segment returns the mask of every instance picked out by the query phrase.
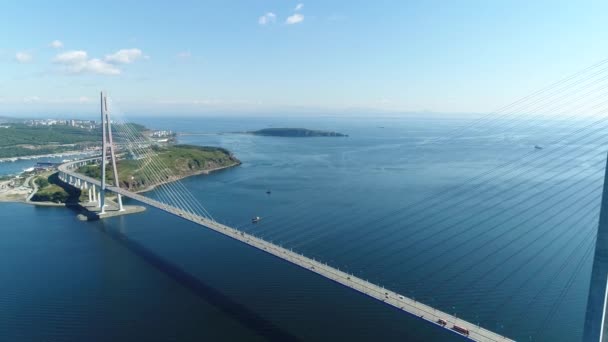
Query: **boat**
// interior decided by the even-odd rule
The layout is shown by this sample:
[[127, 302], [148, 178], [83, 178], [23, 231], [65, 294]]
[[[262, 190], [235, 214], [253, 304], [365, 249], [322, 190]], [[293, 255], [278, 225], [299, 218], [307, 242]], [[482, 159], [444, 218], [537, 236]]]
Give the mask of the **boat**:
[[267, 190], [266, 193], [267, 194], [271, 194], [271, 190]]
[[536, 145], [533, 147], [538, 150], [542, 150], [544, 148], [542, 146]]
[[252, 218], [252, 223], [255, 224], [259, 222], [259, 220], [260, 222], [262, 218], [258, 216], [256, 216]]

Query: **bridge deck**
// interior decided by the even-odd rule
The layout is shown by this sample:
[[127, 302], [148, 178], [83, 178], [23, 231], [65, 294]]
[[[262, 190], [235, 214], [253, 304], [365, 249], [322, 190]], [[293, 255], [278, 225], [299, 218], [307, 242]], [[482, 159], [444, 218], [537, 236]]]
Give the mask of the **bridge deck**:
[[[513, 341], [508, 338], [446, 313], [392, 291], [383, 288], [377, 285], [292, 251], [225, 225], [218, 223], [146, 197], [117, 187], [107, 187], [107, 190], [133, 199], [195, 223], [270, 254], [322, 276], [405, 312], [459, 335], [461, 335], [453, 330], [454, 325], [467, 329], [469, 333], [468, 338], [474, 341], [486, 342], [501, 341]], [[96, 158], [62, 164], [58, 171], [100, 187], [100, 182], [94, 179], [77, 173], [70, 168], [73, 164], [94, 160]], [[444, 326], [437, 324], [440, 319], [448, 323]]]

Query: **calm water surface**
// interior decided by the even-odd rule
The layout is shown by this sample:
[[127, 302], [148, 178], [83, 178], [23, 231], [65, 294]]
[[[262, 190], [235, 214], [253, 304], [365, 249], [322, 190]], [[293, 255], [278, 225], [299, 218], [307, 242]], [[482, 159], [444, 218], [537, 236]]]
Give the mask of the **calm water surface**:
[[[403, 118], [325, 118], [308, 119], [290, 118], [165, 118], [139, 119], [150, 127], [192, 133], [181, 137], [180, 142], [227, 147], [244, 163], [239, 167], [182, 181], [218, 220], [286, 246], [518, 340], [575, 341], [580, 340], [591, 261], [585, 254], [592, 246], [605, 156], [600, 153], [605, 143], [590, 136], [571, 136], [586, 123], [545, 121], [513, 124], [513, 129], [469, 129], [461, 136], [453, 136], [453, 130], [469, 123], [465, 119]], [[152, 208], [141, 214], [82, 224], [69, 209], [39, 208], [16, 204], [0, 204], [0, 247], [4, 254], [0, 262], [0, 340], [63, 341], [102, 340], [345, 340], [445, 341], [461, 339], [323, 279]], [[286, 126], [334, 130], [351, 135], [347, 138], [292, 139], [216, 133]], [[523, 158], [517, 168], [495, 167]], [[251, 216], [265, 217], [259, 225], [249, 225]]]

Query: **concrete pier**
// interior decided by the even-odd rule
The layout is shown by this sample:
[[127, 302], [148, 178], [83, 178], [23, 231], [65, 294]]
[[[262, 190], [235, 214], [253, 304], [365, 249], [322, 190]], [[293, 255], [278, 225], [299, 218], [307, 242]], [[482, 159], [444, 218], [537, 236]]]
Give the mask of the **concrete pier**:
[[145, 211], [147, 209], [143, 206], [133, 205], [129, 205], [123, 206], [122, 210], [120, 209], [118, 204], [111, 199], [106, 198], [106, 205], [102, 214], [98, 204], [99, 203], [87, 203], [82, 205], [83, 208], [87, 210], [88, 214], [84, 215], [90, 220], [94, 220], [103, 219], [107, 218], [138, 213]]

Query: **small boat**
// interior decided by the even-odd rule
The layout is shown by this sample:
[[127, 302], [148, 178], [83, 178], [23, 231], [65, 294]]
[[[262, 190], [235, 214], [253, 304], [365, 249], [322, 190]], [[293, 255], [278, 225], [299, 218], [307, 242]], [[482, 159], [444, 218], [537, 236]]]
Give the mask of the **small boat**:
[[258, 216], [252, 218], [252, 223], [255, 224], [259, 222], [259, 220], [260, 222], [262, 218]]
[[271, 194], [271, 190], [267, 190], [266, 193], [267, 194]]
[[537, 150], [541, 150], [544, 148], [542, 146], [536, 145], [533, 147]]

